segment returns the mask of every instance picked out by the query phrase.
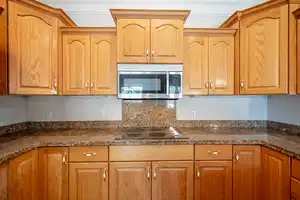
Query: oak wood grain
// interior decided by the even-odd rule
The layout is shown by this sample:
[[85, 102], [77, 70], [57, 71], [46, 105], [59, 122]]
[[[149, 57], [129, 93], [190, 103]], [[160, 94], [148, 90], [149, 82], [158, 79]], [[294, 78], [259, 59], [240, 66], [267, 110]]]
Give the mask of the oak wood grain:
[[7, 91], [8, 83], [7, 85], [8, 77], [8, 73], [7, 66], [8, 68], [7, 58], [7, 54], [8, 48], [7, 50], [8, 33], [7, 29], [8, 23], [8, 16], [7, 18], [8, 13], [7, 11], [8, 9], [6, 0], [0, 0], [0, 8], [2, 8], [2, 10], [0, 14], [0, 28], [1, 32], [0, 37], [0, 95], [3, 94], [7, 94], [8, 90]]

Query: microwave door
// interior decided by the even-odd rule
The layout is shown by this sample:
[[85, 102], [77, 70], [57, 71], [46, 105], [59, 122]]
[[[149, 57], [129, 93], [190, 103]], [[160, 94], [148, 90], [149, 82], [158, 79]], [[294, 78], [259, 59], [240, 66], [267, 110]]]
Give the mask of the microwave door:
[[119, 71], [118, 79], [118, 97], [124, 99], [158, 99], [167, 98], [168, 80], [167, 72], [135, 72]]

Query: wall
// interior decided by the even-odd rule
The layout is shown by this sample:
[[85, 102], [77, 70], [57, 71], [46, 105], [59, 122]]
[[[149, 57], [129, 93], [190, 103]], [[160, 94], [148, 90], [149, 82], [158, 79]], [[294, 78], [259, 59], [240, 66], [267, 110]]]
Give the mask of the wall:
[[269, 96], [268, 101], [268, 120], [273, 121], [291, 124], [298, 125], [300, 125], [300, 96]]
[[0, 126], [3, 126], [11, 124], [23, 122], [27, 121], [27, 110], [28, 106], [27, 97], [13, 96], [0, 96]]

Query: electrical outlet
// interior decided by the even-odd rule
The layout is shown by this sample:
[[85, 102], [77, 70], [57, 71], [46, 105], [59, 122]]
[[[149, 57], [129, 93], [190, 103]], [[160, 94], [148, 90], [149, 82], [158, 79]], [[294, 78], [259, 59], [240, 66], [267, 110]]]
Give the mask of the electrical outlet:
[[192, 116], [194, 121], [196, 118], [196, 113], [197, 115], [196, 111], [192, 111]]

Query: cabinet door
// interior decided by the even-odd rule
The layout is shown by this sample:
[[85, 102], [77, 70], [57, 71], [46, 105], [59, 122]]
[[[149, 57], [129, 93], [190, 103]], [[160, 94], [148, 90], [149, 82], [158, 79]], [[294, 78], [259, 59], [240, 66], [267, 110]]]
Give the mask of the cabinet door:
[[91, 38], [91, 79], [92, 83], [91, 88], [91, 94], [106, 95], [117, 95], [117, 77], [116, 54], [116, 36], [111, 34], [112, 35], [106, 34], [98, 35], [92, 35]]
[[9, 90], [10, 94], [56, 94], [53, 89], [56, 87], [57, 81], [57, 68], [58, 20], [41, 12], [37, 11], [37, 10], [15, 2], [9, 2]]
[[90, 81], [89, 83], [90, 77], [90, 35], [81, 35], [71, 34], [69, 35], [63, 35], [63, 94], [68, 95], [83, 95], [90, 94]]
[[184, 66], [183, 70], [184, 70], [183, 74], [184, 82], [184, 95], [207, 95], [208, 93], [208, 36], [184, 36]]
[[38, 198], [38, 191], [37, 187], [38, 181], [38, 150], [34, 150], [32, 151], [24, 154], [12, 160], [10, 160], [9, 165], [9, 200], [37, 200]]
[[152, 199], [155, 200], [193, 200], [193, 162], [191, 161], [189, 162], [179, 161], [177, 162], [153, 162], [152, 165], [153, 178], [152, 183]]
[[8, 188], [8, 164], [6, 163], [0, 165], [0, 199], [3, 200], [7, 200], [8, 198], [7, 192]]
[[150, 60], [150, 19], [117, 19], [117, 51], [118, 57], [117, 59], [118, 63], [148, 63]]
[[233, 156], [235, 157], [235, 161], [233, 163], [233, 200], [261, 200], [261, 178], [260, 180], [261, 174], [261, 147], [252, 145], [242, 146], [233, 146]]
[[264, 197], [261, 199], [268, 200], [285, 200], [290, 199], [290, 172], [289, 168], [290, 168], [289, 164], [290, 162], [289, 157], [285, 155], [267, 148], [262, 148], [262, 163], [263, 185], [263, 191]]
[[216, 95], [223, 95], [234, 94], [234, 36], [216, 36], [214, 37], [209, 37], [209, 79], [210, 85], [209, 94]]
[[151, 63], [183, 63], [183, 20], [155, 19], [151, 19]]
[[39, 151], [39, 192], [39, 199], [48, 200], [68, 200], [68, 165], [67, 161], [68, 153], [68, 148], [62, 147], [60, 148], [40, 148]]
[[71, 200], [108, 200], [108, 176], [107, 178], [108, 163], [69, 163], [70, 170], [69, 181], [69, 194]]
[[240, 94], [286, 94], [288, 91], [288, 5], [284, 5], [279, 7], [275, 7], [271, 9], [262, 11], [246, 17], [242, 18], [241, 23], [241, 49], [240, 53], [241, 87]]
[[7, 7], [7, 1], [5, 0], [0, 0], [0, 7], [3, 8], [2, 14], [0, 10], [0, 31], [1, 29], [0, 36], [0, 95], [2, 94], [6, 94], [7, 92], [7, 72], [8, 74], [7, 65], [7, 38], [8, 40], [7, 33]]
[[195, 176], [196, 174], [195, 183], [195, 200], [232, 200], [232, 161], [203, 161], [199, 162], [195, 162]]
[[110, 200], [119, 200], [123, 199], [134, 200], [151, 200], [151, 162], [118, 162], [116, 163], [110, 163]]

